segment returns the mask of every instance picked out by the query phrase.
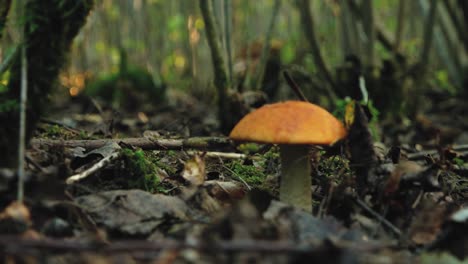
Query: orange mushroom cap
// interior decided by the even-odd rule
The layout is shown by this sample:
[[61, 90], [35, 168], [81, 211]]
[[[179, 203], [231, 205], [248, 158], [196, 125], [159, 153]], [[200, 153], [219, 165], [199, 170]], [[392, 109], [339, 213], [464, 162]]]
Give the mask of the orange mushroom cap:
[[307, 102], [297, 101], [287, 101], [284, 102], [266, 105], [246, 115], [234, 128], [230, 134], [230, 138], [241, 141], [250, 141], [266, 143], [285, 144], [306, 144], [331, 145], [346, 136], [346, 131], [342, 123], [326, 110], [319, 106]]

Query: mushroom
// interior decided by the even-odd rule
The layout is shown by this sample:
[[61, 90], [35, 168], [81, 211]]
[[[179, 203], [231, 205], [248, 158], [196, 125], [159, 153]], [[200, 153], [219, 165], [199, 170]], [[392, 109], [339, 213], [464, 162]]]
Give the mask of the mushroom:
[[332, 145], [346, 135], [346, 131], [342, 123], [327, 111], [319, 106], [307, 102], [299, 101], [288, 101], [266, 105], [246, 115], [234, 128], [230, 134], [230, 138], [237, 141], [244, 141], [279, 144], [281, 165], [280, 200], [286, 203], [297, 207], [309, 212], [312, 212], [312, 199], [310, 165], [308, 155], [310, 145]]

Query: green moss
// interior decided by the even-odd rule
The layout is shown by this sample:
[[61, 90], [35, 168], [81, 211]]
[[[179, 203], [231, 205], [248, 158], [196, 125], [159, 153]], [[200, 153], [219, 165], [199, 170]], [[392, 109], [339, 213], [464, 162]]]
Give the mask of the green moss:
[[[163, 170], [169, 175], [176, 175], [177, 173], [177, 166], [172, 166], [167, 163], [173, 163], [171, 162], [178, 163], [179, 161], [179, 157], [178, 152], [173, 150], [168, 150], [170, 151], [154, 152], [156, 151], [146, 152], [146, 157], [149, 161], [162, 170]], [[166, 159], [165, 163], [162, 159]]]
[[334, 156], [330, 157], [321, 159], [317, 167], [318, 177], [313, 177], [314, 183], [321, 186], [325, 186], [332, 182], [338, 185], [342, 183], [346, 180], [350, 180], [352, 177], [352, 172], [349, 166], [349, 161], [338, 156]]
[[50, 125], [46, 130], [44, 134], [45, 137], [59, 137], [62, 133], [62, 128], [60, 126], [56, 125]]
[[[278, 147], [273, 146], [266, 152], [262, 154], [256, 154], [249, 160], [234, 160], [227, 164], [226, 165], [228, 171], [231, 172], [232, 177], [246, 182], [249, 186], [267, 191], [274, 194], [277, 187], [276, 181], [273, 185], [272, 182], [267, 180], [268, 175], [279, 175], [279, 154]], [[250, 146], [254, 148], [260, 146], [256, 144], [242, 144]]]
[[141, 150], [134, 151], [129, 149], [123, 149], [122, 152], [124, 164], [125, 164], [128, 178], [129, 179], [128, 184], [130, 188], [135, 188], [142, 189], [149, 192], [163, 192], [165, 191], [161, 183], [157, 170], [157, 166], [146, 158], [145, 152]]
[[231, 170], [235, 177], [241, 178], [243, 180], [248, 184], [253, 187], [261, 187], [266, 177], [263, 171], [263, 168], [254, 166], [255, 165], [246, 165], [241, 162], [243, 161], [235, 160], [228, 165], [228, 168]]

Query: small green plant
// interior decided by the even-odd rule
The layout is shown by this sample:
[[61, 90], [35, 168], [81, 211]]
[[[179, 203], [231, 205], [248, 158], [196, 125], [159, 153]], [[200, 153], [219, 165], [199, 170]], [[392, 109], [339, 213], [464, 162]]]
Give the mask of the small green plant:
[[447, 71], [445, 70], [439, 70], [435, 72], [434, 77], [431, 81], [432, 84], [436, 86], [441, 88], [446, 91], [452, 95], [456, 95], [457, 91], [456, 87], [452, 84]]
[[455, 159], [454, 157], [452, 161], [454, 161], [452, 162], [459, 166], [464, 166], [464, 162], [465, 163], [463, 159], [458, 157], [455, 157]]
[[[371, 115], [369, 122], [369, 126], [372, 137], [374, 140], [378, 140], [380, 138], [378, 130], [379, 126], [379, 120], [380, 112], [375, 106], [372, 100], [369, 99], [366, 103], [362, 100], [358, 103], [363, 106], [367, 107]], [[338, 119], [343, 120], [345, 119], [347, 105], [352, 102], [352, 99], [348, 97], [343, 98], [345, 99], [340, 99], [336, 100], [335, 105], [335, 110], [332, 114], [338, 118]]]
[[60, 136], [62, 132], [62, 128], [58, 125], [51, 125], [46, 129], [45, 134], [46, 137], [56, 137]]
[[134, 151], [129, 149], [123, 149], [122, 152], [124, 163], [126, 166], [127, 171], [127, 175], [129, 175], [129, 188], [135, 188], [142, 189], [149, 192], [164, 192], [164, 188], [162, 187], [157, 171], [157, 166], [154, 164], [148, 161], [143, 150], [138, 150]]

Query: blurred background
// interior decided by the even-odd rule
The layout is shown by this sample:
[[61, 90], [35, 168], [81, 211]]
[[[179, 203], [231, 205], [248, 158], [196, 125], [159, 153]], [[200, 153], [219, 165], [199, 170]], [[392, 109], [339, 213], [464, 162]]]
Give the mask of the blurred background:
[[[450, 102], [455, 97], [462, 99], [466, 97], [465, 78], [468, 42], [466, 13], [468, 9], [465, 1], [405, 0], [326, 0], [322, 1], [280, 0], [251, 1], [247, 0], [214, 0], [213, 10], [230, 90], [241, 95], [244, 105], [249, 103], [247, 92], [262, 92], [266, 102], [297, 98], [283, 79], [282, 72], [287, 70], [310, 101], [340, 112], [349, 98], [361, 101], [383, 121], [402, 123], [406, 119], [422, 118], [418, 114], [434, 110], [460, 115], [465, 110]], [[194, 99], [213, 105], [218, 95], [212, 82], [214, 78], [210, 50], [207, 43], [204, 20], [197, 1], [170, 0], [103, 0], [96, 2], [85, 24], [74, 41], [66, 66], [60, 73], [58, 96], [61, 100], [85, 94], [101, 98], [115, 107], [123, 107], [128, 110], [142, 110], [142, 101], [150, 99], [151, 106], [168, 103], [174, 105]], [[5, 58], [19, 38], [13, 12], [1, 42], [0, 56]], [[2, 80], [5, 85], [9, 75], [3, 73]], [[122, 76], [131, 81], [122, 84]]]

